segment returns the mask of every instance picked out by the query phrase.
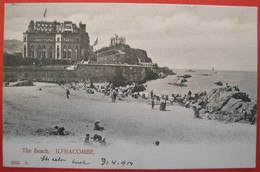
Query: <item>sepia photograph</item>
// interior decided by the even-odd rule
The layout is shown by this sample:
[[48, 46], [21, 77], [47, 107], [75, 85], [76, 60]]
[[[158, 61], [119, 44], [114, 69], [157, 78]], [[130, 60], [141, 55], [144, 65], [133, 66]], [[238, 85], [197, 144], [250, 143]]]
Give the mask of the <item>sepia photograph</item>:
[[209, 169], [232, 168], [256, 168], [257, 97], [257, 7], [196, 5], [119, 3], [6, 3], [4, 9], [3, 101], [3, 167], [34, 168], [120, 169]]

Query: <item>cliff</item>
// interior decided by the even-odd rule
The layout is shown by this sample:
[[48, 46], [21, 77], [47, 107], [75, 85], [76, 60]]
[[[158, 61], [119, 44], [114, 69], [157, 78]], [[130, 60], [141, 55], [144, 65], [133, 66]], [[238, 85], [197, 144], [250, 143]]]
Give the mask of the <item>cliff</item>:
[[139, 58], [141, 62], [152, 62], [151, 57], [150, 59], [147, 55], [147, 53], [145, 50], [132, 48], [128, 45], [124, 44], [118, 44], [118, 45], [111, 47], [104, 47], [99, 50], [98, 49], [98, 54], [102, 55], [103, 56], [117, 56], [115, 55], [119, 53], [118, 52], [124, 53], [124, 56], [119, 59], [119, 62], [122, 64], [126, 63], [129, 64], [134, 65], [138, 65], [139, 63]]

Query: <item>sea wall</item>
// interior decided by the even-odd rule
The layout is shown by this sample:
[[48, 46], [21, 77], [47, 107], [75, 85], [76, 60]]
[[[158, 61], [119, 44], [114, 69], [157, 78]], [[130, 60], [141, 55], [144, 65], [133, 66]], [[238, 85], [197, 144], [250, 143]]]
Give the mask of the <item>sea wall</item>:
[[75, 70], [68, 70], [56, 68], [44, 67], [4, 67], [4, 81], [7, 81], [19, 79], [30, 79], [35, 81], [54, 82], [61, 81], [65, 82], [85, 80], [86, 79], [90, 79], [94, 82], [110, 82], [119, 79], [125, 80], [126, 82], [130, 83], [134, 82], [139, 83], [145, 82], [147, 78], [147, 75], [151, 69], [147, 67], [144, 67], [136, 65], [108, 65], [88, 64], [90, 65], [83, 64], [79, 64]]

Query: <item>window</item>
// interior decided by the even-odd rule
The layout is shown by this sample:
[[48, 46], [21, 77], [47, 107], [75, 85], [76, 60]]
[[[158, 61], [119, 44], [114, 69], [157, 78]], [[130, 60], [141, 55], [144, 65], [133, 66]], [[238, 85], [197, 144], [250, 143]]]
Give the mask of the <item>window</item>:
[[42, 52], [41, 46], [38, 46], [37, 53], [37, 58], [41, 58]]
[[63, 48], [63, 58], [66, 59], [67, 57], [67, 49], [65, 45]]
[[60, 55], [60, 48], [61, 47], [57, 46], [57, 59], [59, 59]]
[[81, 54], [82, 59], [84, 59], [85, 55], [85, 49], [82, 49]]
[[72, 51], [70, 45], [68, 48], [68, 58], [72, 58]]
[[32, 45], [30, 49], [30, 57], [33, 58], [34, 58], [34, 46]]
[[76, 47], [75, 52], [75, 59], [79, 58], [78, 57], [78, 47]]
[[46, 58], [46, 48], [47, 47], [43, 46], [42, 51], [42, 58]]
[[58, 36], [57, 41], [58, 42], [60, 42], [60, 38]]
[[27, 56], [26, 51], [26, 45], [24, 45], [24, 57], [26, 57]]
[[53, 58], [53, 47], [51, 45], [49, 48], [49, 58]]

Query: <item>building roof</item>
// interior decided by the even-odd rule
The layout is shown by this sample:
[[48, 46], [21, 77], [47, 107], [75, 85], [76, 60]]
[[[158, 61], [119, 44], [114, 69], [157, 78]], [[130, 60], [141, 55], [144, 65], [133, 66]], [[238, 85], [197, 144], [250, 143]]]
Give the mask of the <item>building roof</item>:
[[77, 27], [77, 25], [71, 21], [66, 21], [62, 22], [52, 21], [53, 22], [47, 21], [37, 21], [35, 22], [32, 20], [29, 25], [28, 28], [27, 33], [79, 33], [79, 27]]

